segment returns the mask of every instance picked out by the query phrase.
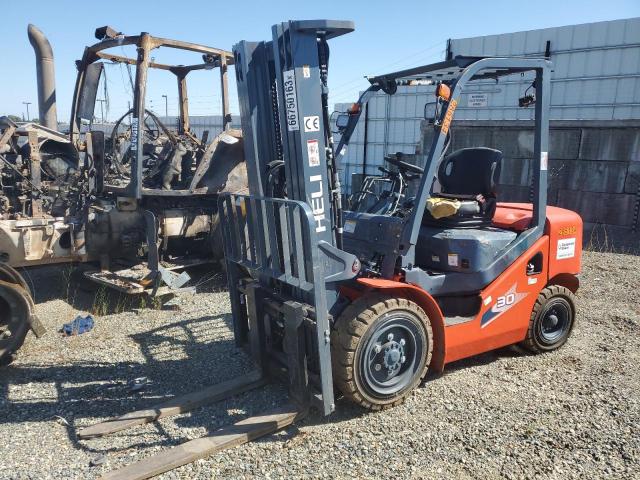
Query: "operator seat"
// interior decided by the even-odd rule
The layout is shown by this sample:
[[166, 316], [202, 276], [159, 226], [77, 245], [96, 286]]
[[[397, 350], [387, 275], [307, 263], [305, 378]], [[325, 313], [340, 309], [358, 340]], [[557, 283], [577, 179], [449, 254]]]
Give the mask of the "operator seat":
[[496, 209], [496, 200], [497, 184], [500, 174], [503, 155], [499, 150], [484, 147], [459, 149], [444, 158], [439, 167], [437, 177], [441, 187], [441, 192], [433, 193], [431, 197], [460, 201], [460, 207], [453, 215], [436, 219], [426, 208], [421, 224], [427, 226], [435, 226], [445, 228], [474, 228], [490, 226]]

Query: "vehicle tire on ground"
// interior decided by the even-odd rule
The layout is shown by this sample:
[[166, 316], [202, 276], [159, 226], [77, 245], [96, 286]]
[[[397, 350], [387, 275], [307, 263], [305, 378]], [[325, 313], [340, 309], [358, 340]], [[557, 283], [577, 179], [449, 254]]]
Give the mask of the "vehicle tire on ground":
[[380, 410], [401, 404], [414, 388], [419, 385], [426, 375], [433, 351], [433, 336], [430, 320], [422, 308], [410, 299], [392, 297], [378, 293], [372, 293], [364, 296], [349, 305], [336, 321], [331, 340], [333, 373], [337, 388], [348, 398], [360, 406], [373, 410]]
[[29, 294], [21, 285], [0, 281], [0, 365], [5, 365], [11, 362], [13, 355], [23, 344], [30, 327], [29, 321], [31, 312]]
[[570, 335], [574, 325], [576, 311], [574, 294], [566, 287], [551, 285], [541, 291], [535, 303], [531, 314], [526, 339], [519, 344], [533, 353], [541, 353], [555, 350], [561, 347], [567, 340]]
[[24, 277], [14, 268], [5, 263], [0, 262], [0, 281], [17, 284], [19, 285], [33, 297], [33, 293], [30, 287], [27, 283]]

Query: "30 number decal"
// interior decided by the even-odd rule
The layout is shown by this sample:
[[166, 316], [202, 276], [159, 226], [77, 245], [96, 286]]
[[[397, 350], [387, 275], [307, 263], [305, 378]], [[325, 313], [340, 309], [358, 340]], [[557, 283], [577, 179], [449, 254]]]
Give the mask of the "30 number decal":
[[515, 302], [515, 294], [513, 293], [509, 293], [509, 294], [501, 296], [497, 298], [496, 307], [498, 308], [502, 308], [511, 305]]

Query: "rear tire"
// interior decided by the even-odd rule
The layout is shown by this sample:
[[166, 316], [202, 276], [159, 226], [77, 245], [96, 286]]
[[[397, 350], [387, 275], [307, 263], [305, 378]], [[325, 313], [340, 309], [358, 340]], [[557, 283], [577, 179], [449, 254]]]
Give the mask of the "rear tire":
[[429, 318], [421, 307], [411, 300], [374, 293], [360, 298], [350, 305], [337, 320], [332, 335], [332, 362], [334, 378], [338, 389], [354, 403], [371, 410], [381, 410], [401, 404], [414, 388], [419, 385], [426, 375], [433, 351], [433, 335]]
[[531, 315], [526, 338], [519, 344], [534, 354], [556, 350], [566, 343], [574, 326], [576, 310], [575, 305], [575, 296], [568, 288], [552, 284], [541, 291], [534, 305]]

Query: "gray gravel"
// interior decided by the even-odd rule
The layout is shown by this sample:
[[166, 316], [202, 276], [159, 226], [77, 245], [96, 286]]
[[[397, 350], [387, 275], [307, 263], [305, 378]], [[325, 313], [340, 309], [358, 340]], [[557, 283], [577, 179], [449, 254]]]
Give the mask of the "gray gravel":
[[[327, 419], [315, 415], [278, 434], [199, 461], [166, 474], [160, 478], [278, 478], [282, 477], [512, 478], [640, 478], [640, 276], [640, 257], [587, 252], [579, 299], [579, 321], [568, 344], [556, 353], [532, 357], [506, 349], [449, 365], [442, 377], [432, 378], [400, 407], [380, 413], [366, 413], [343, 400], [338, 402], [337, 413]], [[52, 299], [53, 295], [38, 302], [37, 310], [50, 332], [39, 341], [30, 336], [13, 365], [0, 370], [0, 478], [93, 478], [104, 472], [205, 434], [236, 419], [270, 408], [287, 398], [283, 388], [272, 385], [219, 404], [102, 439], [78, 441], [74, 430], [105, 418], [153, 404], [163, 397], [181, 394], [234, 377], [249, 368], [248, 357], [233, 347], [227, 293], [210, 291], [176, 299], [179, 311], [142, 310], [99, 316], [91, 333], [64, 339], [55, 331], [78, 312], [65, 301]], [[146, 376], [150, 383], [138, 392], [129, 392], [128, 381]], [[62, 282], [50, 273], [36, 281], [53, 287]]]

